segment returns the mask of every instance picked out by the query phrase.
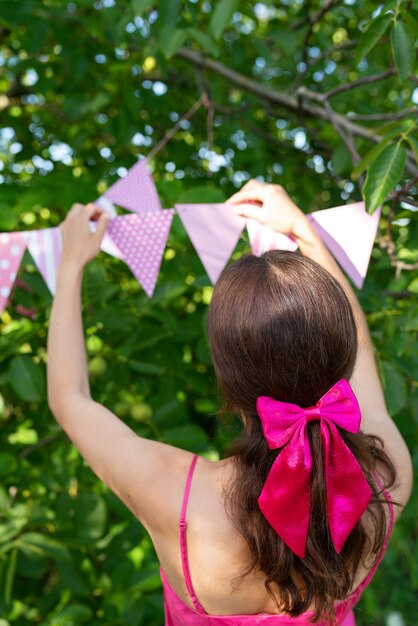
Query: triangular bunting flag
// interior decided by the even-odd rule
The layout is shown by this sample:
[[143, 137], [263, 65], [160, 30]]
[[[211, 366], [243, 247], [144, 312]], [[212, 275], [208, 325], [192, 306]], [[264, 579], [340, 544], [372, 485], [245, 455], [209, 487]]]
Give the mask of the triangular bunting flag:
[[104, 195], [106, 199], [124, 208], [135, 212], [150, 211], [162, 211], [161, 205], [154, 181], [147, 165], [147, 160], [143, 158], [130, 168], [126, 176], [121, 178], [108, 189]]
[[[106, 231], [101, 244], [101, 250], [110, 255], [115, 257], [119, 259], [124, 259], [123, 255], [116, 245], [110, 237]], [[110, 218], [113, 218], [117, 216], [117, 212], [115, 207], [112, 202], [104, 196], [100, 196], [94, 203], [103, 209], [108, 213]], [[94, 233], [97, 227], [96, 222], [90, 222], [90, 228]]]
[[62, 243], [60, 227], [49, 228], [33, 231], [27, 231], [24, 233], [28, 249], [33, 259], [45, 281], [52, 295], [54, 295], [56, 290], [56, 283], [57, 271], [61, 257]]
[[102, 241], [101, 246], [101, 250], [110, 255], [121, 260], [125, 260], [124, 256], [115, 243], [111, 238], [107, 232], [106, 232]]
[[378, 208], [371, 216], [366, 212], [364, 202], [359, 202], [314, 212], [307, 216], [317, 232], [341, 266], [350, 277], [358, 288], [362, 288], [367, 271], [382, 209]]
[[299, 245], [294, 240], [284, 234], [278, 232], [269, 227], [262, 224], [255, 219], [249, 218], [246, 225], [252, 252], [254, 255], [259, 256], [269, 250], [278, 249], [282, 250], [295, 251]]
[[235, 248], [246, 222], [245, 218], [233, 213], [230, 205], [224, 204], [177, 204], [175, 207], [184, 226], [208, 274], [212, 284], [215, 284]]
[[109, 222], [107, 232], [116, 245], [120, 249], [127, 264], [144, 289], [148, 297], [152, 297], [157, 279], [174, 212], [173, 208], [168, 210], [144, 212], [139, 214], [118, 216]]
[[0, 314], [6, 306], [23, 256], [26, 249], [26, 243], [22, 232], [15, 232], [11, 233], [0, 233]]

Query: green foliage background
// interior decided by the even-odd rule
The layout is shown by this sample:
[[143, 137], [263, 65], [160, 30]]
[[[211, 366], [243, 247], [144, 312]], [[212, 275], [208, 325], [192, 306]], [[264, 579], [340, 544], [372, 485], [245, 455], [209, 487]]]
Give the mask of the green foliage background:
[[[417, 468], [418, 274], [404, 267], [418, 263], [418, 221], [416, 195], [417, 154], [416, 111], [418, 96], [415, 57], [418, 2], [333, 1], [324, 3], [289, 0], [281, 3], [228, 0], [214, 2], [129, 0], [0, 0], [0, 231], [32, 229], [58, 225], [74, 201], [94, 201], [141, 154], [146, 154], [203, 93], [210, 99], [150, 162], [164, 207], [177, 202], [222, 201], [251, 176], [281, 183], [306, 212], [359, 200], [363, 182], [369, 212], [386, 199], [366, 285], [359, 295], [372, 332], [388, 406], [409, 445]], [[1, 316], [0, 361], [0, 624], [151, 626], [163, 623], [161, 587], [157, 560], [148, 536], [130, 513], [94, 476], [52, 418], [45, 397], [45, 344], [51, 297], [27, 252], [7, 309]], [[93, 397], [114, 411], [142, 436], [157, 438], [217, 459], [234, 433], [216, 424], [217, 396], [205, 336], [206, 310], [213, 289], [179, 221], [175, 216], [154, 298], [150, 302], [125, 265], [103, 253], [87, 267], [83, 286], [84, 318]], [[415, 625], [418, 578], [417, 529], [418, 504], [414, 496], [396, 528], [386, 558], [357, 609], [358, 626]], [[222, 66], [202, 69], [201, 54]], [[233, 256], [250, 251], [244, 237]], [[245, 80], [228, 77], [221, 68], [232, 69]], [[356, 82], [382, 73], [379, 80]]]

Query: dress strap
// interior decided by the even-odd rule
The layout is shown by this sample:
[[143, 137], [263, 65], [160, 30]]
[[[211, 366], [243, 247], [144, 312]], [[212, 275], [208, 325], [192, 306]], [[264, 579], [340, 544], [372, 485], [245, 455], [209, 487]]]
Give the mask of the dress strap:
[[192, 478], [196, 463], [198, 459], [198, 455], [194, 455], [188, 472], [184, 494], [179, 526], [180, 534], [180, 545], [183, 573], [186, 586], [194, 606], [199, 613], [206, 613], [198, 601], [192, 585], [187, 553], [187, 549], [186, 528], [187, 524], [186, 519], [186, 514]]

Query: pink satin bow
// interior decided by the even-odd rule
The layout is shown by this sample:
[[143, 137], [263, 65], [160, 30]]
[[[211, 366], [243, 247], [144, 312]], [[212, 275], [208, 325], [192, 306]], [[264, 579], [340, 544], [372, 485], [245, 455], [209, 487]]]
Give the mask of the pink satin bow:
[[312, 456], [306, 426], [309, 421], [319, 420], [324, 458], [327, 504], [327, 513], [330, 532], [336, 552], [340, 552], [348, 536], [366, 509], [371, 499], [371, 490], [361, 466], [343, 440], [335, 425], [354, 433], [359, 431], [361, 419], [361, 412], [355, 395], [346, 379], [341, 379], [312, 407], [302, 408], [294, 404], [278, 401], [266, 396], [257, 397], [256, 407], [261, 420], [263, 431], [270, 449], [283, 448], [272, 466], [258, 500], [259, 507], [270, 524], [291, 550], [300, 557], [305, 557], [306, 543], [311, 505]]

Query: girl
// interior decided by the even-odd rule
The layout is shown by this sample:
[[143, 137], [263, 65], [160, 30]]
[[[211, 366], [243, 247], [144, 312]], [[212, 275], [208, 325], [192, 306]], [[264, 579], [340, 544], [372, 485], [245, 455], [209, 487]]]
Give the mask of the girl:
[[[94, 205], [74, 205], [62, 225], [63, 249], [48, 337], [48, 401], [52, 412], [94, 472], [120, 498], [150, 533], [159, 559], [164, 592], [166, 626], [260, 626], [324, 624], [354, 625], [353, 608], [371, 579], [385, 551], [393, 525], [409, 498], [412, 481], [411, 459], [403, 439], [387, 411], [366, 320], [354, 292], [306, 218], [280, 186], [251, 181], [228, 201], [232, 210], [296, 238], [301, 254], [273, 250], [258, 257], [246, 255], [225, 269], [214, 290], [208, 318], [208, 335], [218, 385], [223, 397], [225, 411], [239, 414], [244, 425], [227, 458], [215, 463], [177, 448], [139, 437], [106, 408], [91, 399], [87, 374], [80, 300], [83, 267], [99, 252], [107, 221], [107, 215]], [[89, 219], [99, 219], [96, 233], [89, 232]]]

